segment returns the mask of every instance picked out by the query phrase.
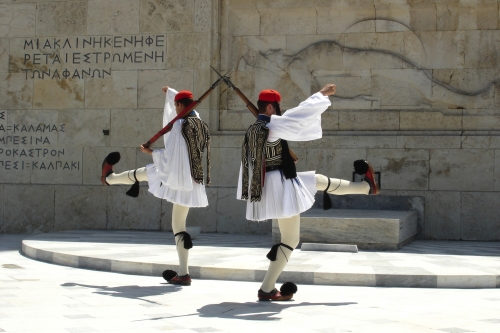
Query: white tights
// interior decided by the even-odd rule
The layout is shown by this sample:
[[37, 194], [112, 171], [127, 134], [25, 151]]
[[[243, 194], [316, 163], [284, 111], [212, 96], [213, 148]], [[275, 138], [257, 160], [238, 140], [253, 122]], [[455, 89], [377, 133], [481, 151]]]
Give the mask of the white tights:
[[[176, 204], [173, 204], [172, 215], [172, 229], [174, 234], [181, 232], [186, 231], [186, 219], [189, 211], [189, 207]], [[182, 276], [189, 273], [188, 268], [188, 262], [189, 250], [184, 248], [183, 234], [175, 237], [176, 245], [179, 261], [179, 270], [178, 275]], [[117, 174], [113, 173], [106, 177], [107, 183], [111, 185], [123, 184], [127, 185], [131, 185], [135, 183], [134, 170], [130, 170]], [[148, 181], [147, 173], [145, 166], [136, 170], [135, 178], [139, 181]]]
[[[282, 245], [278, 249], [275, 261], [271, 261], [267, 272], [260, 289], [265, 292], [271, 292], [275, 287], [276, 281], [290, 259], [292, 251]], [[278, 219], [278, 223], [281, 236], [281, 243], [282, 243], [294, 248], [300, 243], [300, 215], [296, 215], [291, 217]], [[368, 194], [370, 190], [368, 183], [364, 182], [350, 182], [342, 179], [330, 178], [330, 185], [327, 192], [335, 195], [358, 194]], [[320, 174], [315, 174], [317, 191], [324, 191], [328, 185], [328, 178]]]

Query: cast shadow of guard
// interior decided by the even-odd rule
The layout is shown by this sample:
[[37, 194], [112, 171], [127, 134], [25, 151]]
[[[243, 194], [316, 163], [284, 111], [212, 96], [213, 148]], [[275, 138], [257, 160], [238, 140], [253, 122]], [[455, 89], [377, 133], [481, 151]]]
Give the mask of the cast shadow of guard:
[[164, 295], [182, 290], [182, 287], [174, 285], [150, 286], [139, 286], [135, 285], [125, 286], [112, 287], [104, 286], [98, 286], [67, 282], [60, 286], [67, 287], [82, 287], [96, 289], [94, 292], [96, 294], [117, 297], [141, 300], [145, 302], [156, 304], [161, 304], [150, 300], [144, 299], [144, 297]]
[[354, 302], [322, 303], [310, 303], [308, 302], [296, 303], [292, 300], [287, 302], [248, 302], [244, 303], [228, 302], [224, 302], [217, 304], [209, 304], [197, 309], [197, 313], [175, 316], [156, 317], [148, 320], [160, 320], [172, 318], [191, 316], [198, 316], [204, 318], [238, 319], [243, 320], [268, 321], [280, 320], [282, 319], [274, 316], [279, 315], [282, 311], [292, 307], [317, 306], [324, 306], [328, 307], [352, 305], [358, 303]]

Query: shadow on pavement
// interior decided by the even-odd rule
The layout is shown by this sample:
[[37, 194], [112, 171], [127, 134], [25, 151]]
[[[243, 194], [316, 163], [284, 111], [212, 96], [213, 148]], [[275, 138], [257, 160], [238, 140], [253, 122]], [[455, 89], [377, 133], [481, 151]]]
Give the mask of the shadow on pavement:
[[308, 306], [346, 306], [358, 303], [354, 302], [324, 303], [308, 303], [310, 302], [296, 303], [293, 301], [288, 301], [286, 302], [249, 302], [243, 303], [225, 302], [217, 304], [208, 304], [196, 310], [199, 312], [190, 314], [174, 316], [165, 316], [152, 318], [147, 320], [160, 320], [174, 318], [193, 316], [197, 316], [207, 318], [235, 319], [244, 320], [269, 321], [282, 319], [273, 316], [278, 315], [284, 310], [294, 307], [294, 308]]
[[76, 283], [72, 283], [68, 282], [61, 285], [61, 286], [66, 287], [83, 287], [87, 288], [96, 289], [93, 293], [97, 294], [115, 297], [119, 297], [133, 299], [137, 299], [141, 300], [145, 302], [162, 305], [159, 303], [145, 299], [143, 297], [164, 295], [182, 290], [181, 286], [172, 285], [164, 286], [166, 285], [158, 286], [139, 286], [135, 285], [114, 287], [100, 286], [89, 285]]

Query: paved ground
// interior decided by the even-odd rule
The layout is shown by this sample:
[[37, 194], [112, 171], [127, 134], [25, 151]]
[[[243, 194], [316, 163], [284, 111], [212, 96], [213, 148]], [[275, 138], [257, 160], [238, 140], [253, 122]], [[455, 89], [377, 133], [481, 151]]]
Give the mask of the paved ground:
[[446, 289], [400, 288], [300, 285], [294, 301], [281, 303], [257, 302], [256, 293], [260, 283], [207, 280], [194, 280], [191, 287], [178, 287], [165, 284], [160, 277], [129, 275], [72, 268], [36, 261], [22, 256], [19, 252], [22, 236], [10, 235], [0, 235], [0, 332], [72, 333], [81, 332], [192, 332], [312, 332], [317, 333], [358, 332], [382, 332], [455, 333], [478, 332], [491, 333], [500, 331], [500, 289]]
[[[415, 241], [399, 251], [365, 251], [354, 253], [295, 251], [280, 279], [302, 284], [405, 287], [448, 288], [500, 288], [500, 242], [491, 242]], [[125, 273], [158, 276], [166, 269], [176, 269], [178, 260], [171, 233], [135, 231], [70, 231], [56, 233], [42, 234], [23, 241], [23, 253], [30, 258], [75, 267]], [[201, 234], [194, 241], [194, 247], [190, 252], [190, 273], [195, 278], [247, 281], [262, 281], [269, 264], [266, 255], [273, 244], [270, 235]]]

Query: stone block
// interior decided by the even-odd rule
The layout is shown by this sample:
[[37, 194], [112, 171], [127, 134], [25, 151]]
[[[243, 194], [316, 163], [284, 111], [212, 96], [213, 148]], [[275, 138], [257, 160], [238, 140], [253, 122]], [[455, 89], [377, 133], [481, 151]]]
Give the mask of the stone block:
[[54, 225], [54, 185], [4, 185], [4, 233], [31, 233], [52, 232]]
[[343, 244], [329, 244], [307, 243], [302, 243], [301, 250], [302, 251], [310, 251], [339, 252], [343, 252], [358, 253], [358, 250], [356, 245]]
[[493, 182], [490, 180], [493, 179], [494, 155], [494, 150], [482, 149], [438, 149], [430, 151], [429, 190], [480, 191], [493, 191]]
[[[37, 146], [50, 144], [52, 146], [57, 144], [60, 132], [61, 134], [65, 127], [64, 123], [60, 122], [58, 118], [60, 112], [56, 110], [9, 110], [7, 114], [7, 125], [10, 126], [11, 130], [7, 127], [7, 134], [15, 136], [26, 137], [18, 142], [6, 142], [6, 147], [17, 147], [21, 146], [25, 147], [32, 146]], [[37, 154], [33, 154], [33, 157], [41, 157]]]
[[0, 73], [3, 72], [8, 72], [9, 70], [9, 54], [10, 50], [9, 45], [9, 39], [5, 38], [1, 38], [0, 41]]
[[237, 185], [241, 161], [241, 147], [236, 148], [213, 148], [211, 151], [211, 164], [212, 162], [211, 175], [213, 186], [229, 186], [233, 187]]
[[0, 234], [5, 232], [4, 217], [4, 186], [2, 185], [0, 185]]
[[169, 34], [167, 37], [167, 68], [172, 69], [199, 69], [208, 67], [210, 58], [210, 38], [204, 34]]
[[[171, 224], [172, 218], [172, 212], [173, 204], [165, 200], [161, 200], [161, 218], [160, 225], [161, 231], [167, 231], [172, 232], [172, 222]], [[189, 213], [188, 216], [189, 218]]]
[[192, 91], [194, 84], [193, 72], [190, 70], [144, 70], [139, 71], [138, 86], [138, 108], [163, 108], [165, 104], [165, 95], [161, 89], [164, 86], [169, 86], [179, 91], [187, 89]]
[[2, 21], [2, 25], [0, 25], [0, 37], [22, 37], [35, 35], [35, 27], [36, 23], [35, 19], [36, 15], [36, 4], [8, 4], [0, 5], [0, 17]]
[[107, 204], [108, 188], [103, 186], [99, 187], [95, 186], [55, 186], [55, 208], [54, 231], [78, 230], [85, 229], [106, 229], [107, 209]]
[[199, 32], [210, 32], [212, 24], [212, 2], [209, 0], [195, 0], [194, 25], [194, 31]]
[[137, 108], [137, 77], [138, 75], [136, 71], [113, 71], [111, 76], [97, 80], [89, 78], [85, 79], [85, 108]]
[[442, 191], [398, 191], [398, 195], [407, 196], [422, 196], [425, 200], [425, 226], [422, 231], [425, 239], [440, 240], [460, 240], [460, 211], [461, 203], [460, 192]]
[[400, 56], [404, 55], [404, 32], [393, 32], [389, 33], [359, 33], [347, 34], [345, 38], [345, 49], [343, 55], [343, 68], [356, 70], [363, 69], [374, 69], [379, 68], [388, 69], [392, 68], [397, 69], [405, 68], [408, 64]]
[[[270, 50], [285, 50], [287, 38], [284, 34], [279, 36], [236, 36], [231, 39], [229, 47], [229, 52], [228, 66], [229, 68], [233, 67], [238, 68], [238, 71], [256, 71], [255, 67], [257, 64], [258, 60], [262, 58], [262, 54], [266, 53]], [[259, 89], [260, 87], [255, 88]]]
[[419, 68], [424, 68], [426, 62], [427, 57], [425, 49], [419, 36], [413, 31], [407, 31], [403, 32], [404, 46], [404, 52], [403, 56], [405, 57], [406, 67], [410, 67], [413, 66]]
[[161, 32], [161, 33], [170, 32], [191, 32], [194, 28], [195, 2], [191, 1], [176, 0], [167, 2], [160, 0], [143, 0], [140, 5], [140, 31], [144, 33]]
[[494, 191], [500, 191], [500, 152], [499, 150], [495, 150], [494, 170]]
[[[83, 148], [79, 147], [72, 147], [68, 148], [64, 147], [51, 147], [49, 150], [42, 149], [41, 154], [46, 155], [42, 158], [35, 160], [31, 163], [31, 171], [30, 175], [32, 184], [82, 184], [82, 175], [83, 165], [82, 154]], [[36, 167], [34, 162], [37, 162]]]
[[376, 141], [373, 136], [359, 135], [359, 133], [349, 134], [351, 135], [325, 136], [321, 139], [312, 141], [295, 143], [300, 147], [305, 148], [325, 148], [330, 149], [334, 147], [338, 149], [344, 148], [349, 149], [356, 149], [381, 148], [386, 149], [393, 148], [397, 148], [397, 138], [394, 136], [378, 136]]
[[400, 129], [409, 131], [426, 130], [444, 130], [449, 131], [462, 129], [462, 114], [461, 110], [445, 110], [445, 112], [436, 110], [423, 110], [419, 111], [400, 111]]
[[[316, 9], [310, 7], [304, 8], [294, 8], [286, 7], [281, 9], [278, 11], [265, 11], [261, 12], [260, 34], [263, 35], [291, 35], [312, 34], [316, 33], [317, 20], [316, 15]], [[300, 21], [300, 25], [296, 23]]]
[[420, 136], [398, 136], [398, 148], [409, 149], [413, 148], [422, 149], [434, 149], [438, 148], [455, 149], [459, 149], [461, 146], [461, 140], [460, 136], [441, 136], [424, 135]]
[[464, 68], [485, 68], [489, 69], [494, 68], [500, 68], [500, 30], [474, 30], [474, 31], [465, 31], [465, 53], [464, 60], [465, 58]]
[[87, 33], [90, 35], [107, 35], [124, 34], [139, 33], [139, 10], [140, 2], [133, 0], [109, 0], [105, 1], [99, 0], [88, 0], [87, 23]]
[[307, 149], [307, 160], [305, 170], [315, 170], [317, 174], [322, 174], [330, 178], [335, 178], [344, 179], [350, 181], [352, 180], [352, 173], [353, 169], [352, 165], [353, 161], [360, 159], [366, 159], [366, 149]]
[[500, 148], [500, 137], [494, 136], [477, 135], [471, 134], [472, 135], [467, 135], [461, 138], [461, 144], [462, 144], [461, 148], [466, 149], [478, 149], [476, 148], [485, 149], [496, 149]]
[[433, 55], [426, 57], [426, 64], [418, 64], [427, 70], [432, 69], [462, 68], [464, 64], [465, 40], [465, 33], [457, 31], [440, 31], [436, 32], [426, 31], [416, 33], [419, 37], [427, 55]]
[[251, 125], [255, 122], [255, 118], [250, 111], [246, 110], [242, 111], [219, 111], [219, 129], [222, 131], [246, 131], [250, 125]]
[[85, 34], [87, 27], [87, 1], [71, 1], [69, 2], [57, 2], [41, 3], [37, 5], [36, 22], [36, 32], [37, 36], [61, 36]]
[[364, 130], [373, 130], [377, 131], [382, 130], [399, 130], [400, 126], [399, 111], [339, 111], [339, 130], [355, 131]]
[[256, 222], [250, 221], [245, 218], [246, 214], [246, 201], [238, 200], [236, 198], [236, 194], [237, 188], [235, 187], [230, 188], [220, 187], [218, 188], [217, 211], [217, 233], [245, 233], [266, 234], [271, 232], [271, 221]]
[[498, 1], [491, 1], [486, 3], [479, 3], [476, 9], [476, 18], [475, 16], [476, 29], [483, 30], [489, 30], [489, 29], [493, 30], [498, 29], [499, 12]]
[[335, 71], [317, 70], [313, 72], [314, 79], [318, 81], [320, 87], [321, 87], [328, 83], [333, 83], [337, 85], [337, 89], [336, 94], [331, 98], [338, 99], [346, 99], [351, 100], [361, 95], [371, 96], [371, 72], [368, 70], [343, 70]]
[[[197, 226], [201, 227], [201, 232], [217, 232], [217, 218], [218, 216], [217, 211], [218, 187], [206, 187], [206, 191], [209, 203], [208, 207], [198, 208], [191, 208], [188, 214], [186, 225], [190, 227], [193, 226]], [[168, 218], [171, 230], [171, 213]]]
[[229, 10], [229, 30], [232, 36], [244, 36], [253, 35], [258, 36], [260, 33], [260, 24], [261, 18], [260, 13], [256, 10], [244, 9], [237, 8]]
[[64, 132], [59, 132], [57, 141], [58, 145], [66, 147], [71, 146], [109, 146], [110, 139], [108, 135], [105, 135], [103, 131], [110, 129], [110, 110], [104, 109], [84, 109], [74, 109], [70, 110], [62, 110], [58, 112], [58, 117], [57, 119], [59, 124], [64, 124]]
[[[134, 69], [142, 70], [149, 69], [164, 69], [167, 63], [167, 37], [163, 34], [157, 34], [153, 35], [149, 34], [147, 35], [124, 35], [122, 40], [120, 49], [115, 46], [113, 49], [115, 55], [117, 52], [122, 57], [121, 61], [113, 62], [111, 67], [113, 71], [124, 71]], [[148, 44], [148, 42], [152, 42], [152, 44]], [[115, 57], [113, 54], [113, 60]]]
[[382, 189], [408, 190], [427, 190], [429, 179], [429, 153], [427, 150], [413, 149], [409, 150], [399, 149], [373, 149], [368, 151], [367, 155], [367, 159], [371, 164], [375, 170], [380, 171], [382, 176]]
[[[360, 249], [396, 250], [411, 242], [417, 234], [417, 213], [408, 211], [384, 211], [362, 210], [342, 210], [338, 209], [326, 211], [318, 209], [311, 209], [301, 215], [301, 242], [323, 243], [336, 244], [347, 244], [356, 245]], [[273, 239], [278, 231], [277, 220], [273, 222]]]
[[391, 26], [390, 22], [396, 22], [409, 27], [411, 23], [410, 18], [411, 17], [410, 12], [411, 8], [409, 4], [405, 3], [406, 1], [393, 3], [392, 1], [387, 3], [375, 3], [376, 16], [377, 22], [376, 31], [387, 32], [392, 30], [387, 29], [387, 25]]
[[463, 131], [485, 131], [500, 130], [500, 115], [481, 115], [463, 115]]
[[321, 8], [317, 8], [318, 16], [318, 24], [317, 33], [322, 34], [343, 33], [357, 23], [375, 17], [375, 7], [372, 5], [361, 5], [348, 4], [342, 5]]
[[380, 98], [380, 108], [399, 107], [403, 106], [408, 107], [418, 107], [427, 106], [431, 97], [432, 87], [431, 82], [427, 76], [421, 71], [413, 69], [376, 69], [372, 71], [372, 96]]
[[[119, 163], [115, 165], [114, 170], [118, 173], [137, 168], [136, 161], [136, 148], [98, 147], [93, 147], [84, 147], [83, 152], [83, 179], [82, 181], [83, 185], [102, 185], [101, 180], [101, 167], [104, 159], [110, 152], [119, 151], [121, 155], [121, 159]], [[141, 167], [145, 165], [140, 165]], [[124, 191], [128, 190], [128, 188]]]
[[33, 108], [38, 109], [63, 109], [84, 108], [84, 79], [33, 79]]
[[[154, 110], [148, 109], [112, 109], [111, 115], [110, 145], [113, 147], [131, 147], [138, 148], [143, 143], [156, 134], [162, 127], [162, 120], [163, 110], [158, 109]], [[163, 137], [158, 140], [163, 142]]]
[[435, 2], [436, 10], [436, 26], [437, 30], [448, 31], [458, 30], [459, 19], [460, 15], [459, 14], [459, 2], [449, 1], [441, 2]]
[[32, 109], [33, 89], [33, 80], [25, 78], [25, 73], [8, 73], [2, 72], [0, 75], [0, 109]]
[[410, 26], [413, 30], [417, 31], [421, 31], [430, 30], [435, 31], [437, 26], [436, 4], [433, 2], [429, 3], [424, 2], [420, 3], [410, 3]]
[[471, 192], [461, 192], [461, 240], [468, 240], [495, 241], [500, 241], [500, 226], [498, 222], [498, 217], [500, 212], [498, 203], [500, 199], [500, 193], [496, 192], [491, 193]]
[[106, 228], [113, 229], [160, 230], [161, 201], [148, 192], [146, 186], [142, 186], [140, 195], [136, 198], [129, 197], [124, 193], [128, 190], [129, 186], [113, 186], [108, 189], [107, 207], [108, 217]]

